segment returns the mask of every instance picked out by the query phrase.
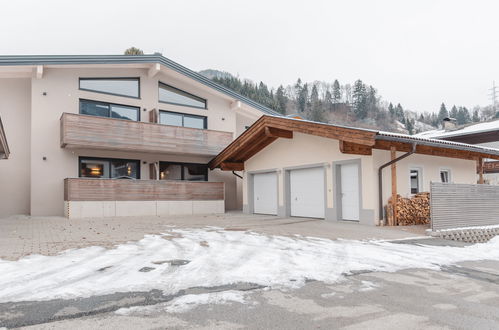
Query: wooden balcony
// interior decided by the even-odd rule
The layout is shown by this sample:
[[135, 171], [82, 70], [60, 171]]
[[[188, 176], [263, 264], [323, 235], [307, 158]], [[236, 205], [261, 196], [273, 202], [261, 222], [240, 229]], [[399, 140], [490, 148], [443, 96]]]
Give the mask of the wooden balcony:
[[191, 201], [207, 201], [224, 200], [224, 182], [203, 182], [181, 181], [151, 180], [106, 179], [80, 178], [66, 178], [64, 181], [64, 200], [67, 201]]
[[172, 126], [159, 124], [93, 116], [67, 113], [63, 113], [60, 120], [61, 126], [61, 148], [90, 149], [139, 152], [161, 154], [187, 154], [192, 155], [215, 156], [227, 146], [233, 139], [233, 133], [220, 131]]

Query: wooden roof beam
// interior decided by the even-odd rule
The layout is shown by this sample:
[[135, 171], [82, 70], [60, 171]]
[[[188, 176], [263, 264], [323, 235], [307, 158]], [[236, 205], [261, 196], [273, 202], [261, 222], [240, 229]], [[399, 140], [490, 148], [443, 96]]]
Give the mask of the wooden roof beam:
[[339, 148], [342, 153], [349, 154], [368, 155], [372, 155], [372, 147], [367, 146], [346, 141], [340, 139], [339, 144]]
[[281, 129], [280, 128], [270, 127], [266, 126], [264, 130], [265, 130], [265, 134], [267, 137], [274, 138], [283, 138], [292, 139], [293, 137], [293, 131]]
[[244, 163], [242, 162], [222, 162], [220, 165], [220, 169], [223, 171], [243, 171], [244, 169]]

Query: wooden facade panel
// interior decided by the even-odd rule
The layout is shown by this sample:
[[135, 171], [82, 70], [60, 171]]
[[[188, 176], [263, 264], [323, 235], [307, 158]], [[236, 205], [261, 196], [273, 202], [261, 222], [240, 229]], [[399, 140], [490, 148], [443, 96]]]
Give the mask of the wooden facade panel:
[[229, 132], [171, 126], [159, 124], [75, 114], [64, 113], [61, 118], [61, 147], [125, 151], [165, 154], [183, 154], [215, 156], [233, 141], [233, 133]]
[[74, 178], [67, 178], [64, 182], [64, 197], [66, 201], [171, 201], [194, 200], [224, 200], [224, 182], [202, 182], [180, 181], [144, 180], [106, 179]]

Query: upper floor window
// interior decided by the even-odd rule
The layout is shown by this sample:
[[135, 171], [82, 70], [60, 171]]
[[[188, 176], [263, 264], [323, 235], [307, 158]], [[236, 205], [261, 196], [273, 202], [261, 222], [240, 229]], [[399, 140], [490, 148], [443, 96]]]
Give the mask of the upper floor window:
[[451, 179], [451, 174], [449, 169], [441, 169], [440, 172], [440, 178], [442, 183], [449, 183]]
[[136, 98], [140, 97], [140, 78], [79, 78], [79, 89], [84, 90], [115, 95]]
[[122, 178], [127, 179], [140, 179], [140, 161], [138, 160], [110, 159], [100, 158], [79, 157], [79, 177], [102, 178], [114, 178], [118, 179]]
[[139, 121], [140, 108], [136, 107], [121, 105], [95, 101], [85, 100], [80, 100], [80, 114], [91, 115], [96, 116], [130, 120]]
[[161, 110], [160, 113], [160, 123], [167, 125], [187, 127], [191, 128], [206, 129], [207, 127], [207, 117], [180, 113], [174, 112], [165, 111]]
[[207, 101], [204, 99], [171, 86], [165, 84], [160, 82], [159, 85], [159, 101], [161, 102], [179, 105], [206, 109]]

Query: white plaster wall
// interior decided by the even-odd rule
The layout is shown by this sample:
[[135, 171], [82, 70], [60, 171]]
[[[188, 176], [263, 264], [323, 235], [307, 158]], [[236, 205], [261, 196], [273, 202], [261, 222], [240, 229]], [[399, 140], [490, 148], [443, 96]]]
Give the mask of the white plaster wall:
[[30, 113], [31, 83], [30, 79], [0, 79], [0, 116], [2, 120], [7, 140], [11, 153], [8, 160], [0, 160], [0, 217], [8, 216], [16, 214], [28, 214], [30, 209]]

